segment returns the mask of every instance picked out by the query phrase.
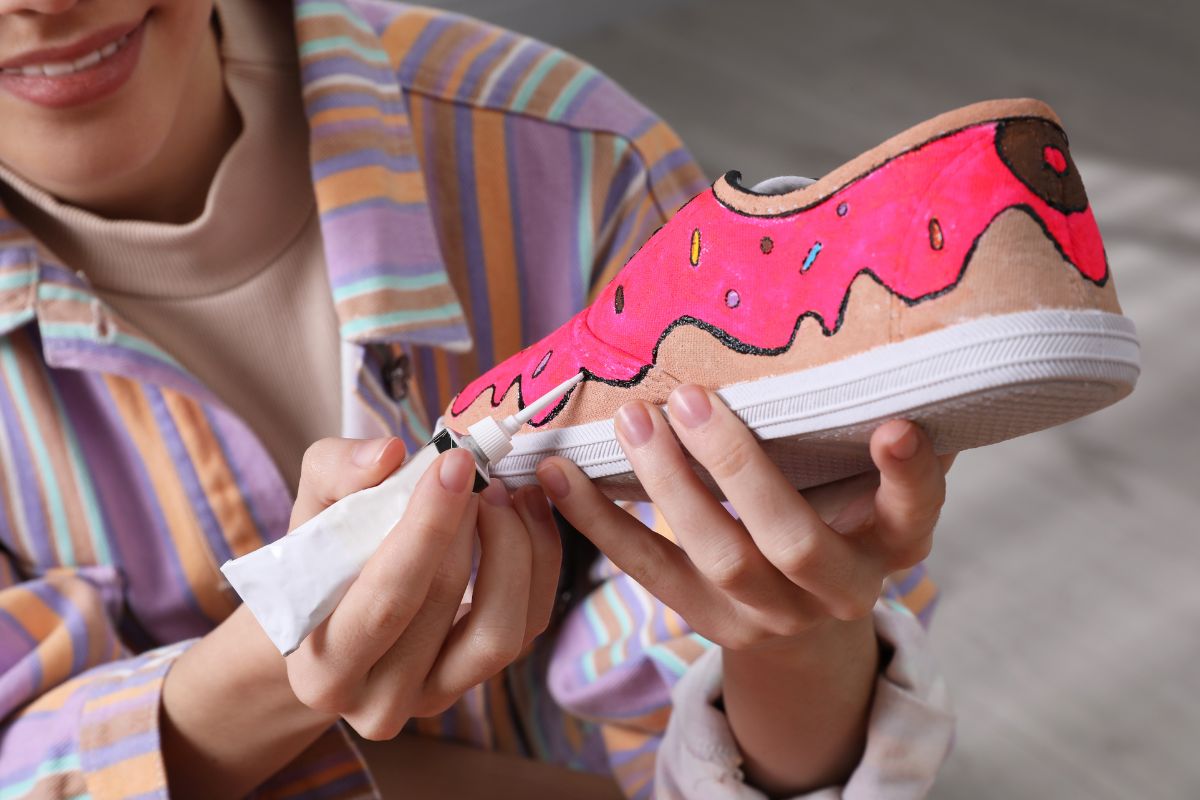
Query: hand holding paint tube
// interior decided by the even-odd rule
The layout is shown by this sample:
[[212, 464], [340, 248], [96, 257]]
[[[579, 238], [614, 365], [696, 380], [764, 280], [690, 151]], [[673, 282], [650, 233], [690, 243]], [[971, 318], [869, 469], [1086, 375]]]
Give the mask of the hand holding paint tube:
[[528, 405], [519, 413], [502, 420], [487, 417], [469, 427], [469, 436], [460, 436], [444, 428], [429, 443], [406, 460], [403, 465], [378, 485], [347, 496], [280, 539], [245, 556], [225, 563], [220, 568], [279, 651], [287, 656], [333, 611], [365, 564], [402, 517], [417, 482], [440, 453], [455, 447], [470, 451], [477, 465], [473, 491], [480, 492], [489, 485], [488, 466], [511, 450], [511, 436], [530, 419], [582, 380], [580, 372]]

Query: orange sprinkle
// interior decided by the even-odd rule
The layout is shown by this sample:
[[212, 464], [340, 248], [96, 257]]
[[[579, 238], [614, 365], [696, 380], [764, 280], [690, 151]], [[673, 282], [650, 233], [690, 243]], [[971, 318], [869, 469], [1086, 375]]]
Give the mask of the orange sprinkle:
[[944, 237], [942, 229], [939, 222], [936, 218], [931, 218], [928, 228], [929, 232], [930, 244], [933, 250], [937, 251], [942, 249], [944, 245]]

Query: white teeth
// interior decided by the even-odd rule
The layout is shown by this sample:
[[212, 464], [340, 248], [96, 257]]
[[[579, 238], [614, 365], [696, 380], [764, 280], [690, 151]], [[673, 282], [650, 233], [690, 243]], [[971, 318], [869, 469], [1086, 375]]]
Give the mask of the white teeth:
[[52, 77], [73, 73], [75, 68], [73, 63], [51, 63], [43, 66], [42, 69], [45, 75]]
[[83, 70], [100, 62], [102, 58], [100, 51], [94, 51], [78, 59], [74, 63], [75, 70]]
[[27, 77], [56, 77], [70, 74], [90, 68], [115, 54], [128, 42], [130, 34], [125, 34], [118, 39], [71, 62], [52, 63], [39, 65], [29, 65], [22, 67], [10, 67], [0, 69], [0, 75], [19, 75]]

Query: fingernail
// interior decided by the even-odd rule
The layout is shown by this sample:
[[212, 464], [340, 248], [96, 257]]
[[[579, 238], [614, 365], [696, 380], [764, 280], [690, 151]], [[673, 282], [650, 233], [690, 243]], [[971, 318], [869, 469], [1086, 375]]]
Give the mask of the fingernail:
[[892, 443], [889, 449], [892, 456], [898, 460], [907, 460], [911, 458], [916, 454], [919, 444], [916, 426], [911, 423], [906, 423], [904, 432], [897, 438]]
[[456, 493], [465, 491], [471, 484], [475, 474], [475, 467], [474, 460], [470, 454], [460, 449], [453, 449], [443, 459], [439, 471], [439, 479], [445, 489]]
[[669, 399], [669, 407], [673, 417], [681, 422], [685, 427], [694, 428], [706, 422], [711, 416], [712, 407], [707, 392], [702, 387], [690, 384], [676, 388], [672, 393]]
[[500, 507], [507, 507], [511, 505], [510, 497], [508, 492], [501, 480], [497, 478], [493, 478], [481, 494], [482, 498], [490, 505]]
[[354, 465], [360, 468], [368, 468], [378, 464], [389, 444], [393, 441], [393, 437], [385, 437], [385, 438], [361, 441], [354, 446], [351, 453], [351, 460]]
[[538, 467], [536, 474], [548, 494], [555, 499], [565, 498], [569, 494], [570, 488], [568, 480], [561, 470], [555, 464], [545, 464]]
[[653, 432], [653, 423], [644, 405], [638, 402], [624, 404], [617, 412], [617, 425], [620, 433], [627, 443], [635, 447], [642, 445], [649, 440]]
[[522, 501], [529, 515], [534, 519], [540, 522], [550, 522], [552, 518], [548, 502], [545, 495], [541, 489], [535, 487], [522, 492]]

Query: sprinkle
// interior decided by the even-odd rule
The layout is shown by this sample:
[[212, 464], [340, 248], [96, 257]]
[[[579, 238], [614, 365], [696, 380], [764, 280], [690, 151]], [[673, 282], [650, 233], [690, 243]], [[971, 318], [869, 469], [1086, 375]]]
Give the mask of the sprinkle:
[[812, 266], [823, 247], [822, 242], [814, 242], [810, 249], [800, 270], [802, 273], [807, 272], [810, 267]]
[[531, 375], [532, 378], [537, 378], [543, 371], [547, 365], [552, 355], [553, 351], [552, 349], [547, 351], [533, 371]]
[[623, 285], [618, 285], [614, 297], [614, 304], [616, 314], [622, 314], [624, 307], [624, 298]]
[[931, 218], [928, 228], [930, 244], [933, 250], [940, 251], [944, 245], [944, 237], [942, 229], [937, 218]]
[[769, 236], [763, 236], [760, 241], [760, 249], [763, 254], [768, 254], [772, 252], [774, 246], [773, 241]]
[[1052, 145], [1046, 145], [1043, 150], [1043, 160], [1052, 170], [1062, 176], [1067, 170], [1068, 166], [1066, 158], [1062, 150]]
[[700, 255], [700, 228], [695, 228], [692, 233], [690, 251], [690, 262], [693, 267], [698, 266]]
[[837, 207], [836, 212], [839, 217], [844, 217], [848, 212], [848, 204], [845, 202], [841, 202]]
[[730, 308], [736, 308], [740, 303], [740, 294], [735, 290], [732, 289], [727, 292], [725, 298], [726, 305]]

